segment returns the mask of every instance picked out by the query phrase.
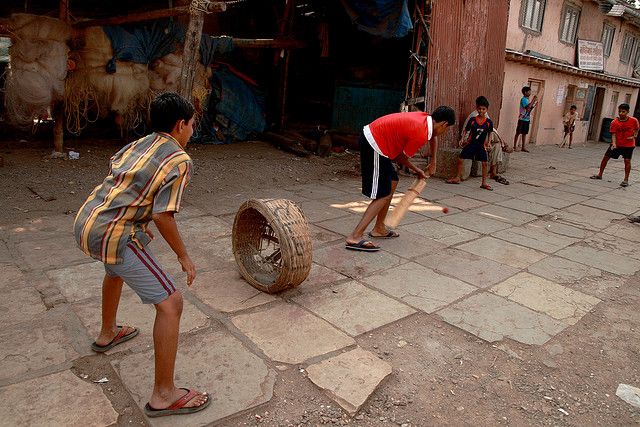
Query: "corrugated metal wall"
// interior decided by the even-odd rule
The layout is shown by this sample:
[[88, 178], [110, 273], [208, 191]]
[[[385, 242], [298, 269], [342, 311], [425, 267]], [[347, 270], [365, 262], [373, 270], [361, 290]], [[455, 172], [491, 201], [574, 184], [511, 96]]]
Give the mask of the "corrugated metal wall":
[[[433, 43], [430, 47], [428, 59], [427, 109], [431, 110], [440, 105], [449, 105], [456, 111], [458, 118], [457, 131], [466, 117], [475, 107], [475, 98], [480, 95], [486, 96], [490, 103], [489, 113], [497, 127], [502, 101], [507, 27], [509, 14], [509, 0], [432, 0], [432, 7], [430, 35]], [[459, 132], [450, 132], [438, 141], [440, 146], [451, 146], [458, 140]]]

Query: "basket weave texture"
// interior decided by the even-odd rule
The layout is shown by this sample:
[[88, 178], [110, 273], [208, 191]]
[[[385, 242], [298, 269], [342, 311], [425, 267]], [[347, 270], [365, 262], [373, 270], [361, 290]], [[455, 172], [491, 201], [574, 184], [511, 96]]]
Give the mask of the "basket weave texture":
[[242, 204], [235, 218], [232, 238], [234, 255], [241, 274], [252, 286], [267, 293], [275, 293], [297, 286], [307, 278], [312, 264], [312, 249], [309, 226], [304, 213], [294, 202], [284, 199], [251, 199]]

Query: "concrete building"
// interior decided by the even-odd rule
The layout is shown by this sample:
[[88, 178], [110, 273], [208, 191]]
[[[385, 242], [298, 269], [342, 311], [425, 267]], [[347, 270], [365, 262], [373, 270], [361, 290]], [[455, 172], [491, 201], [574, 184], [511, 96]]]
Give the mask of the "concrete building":
[[[617, 105], [623, 102], [629, 103], [633, 112], [638, 100], [640, 68], [640, 13], [616, 0], [511, 0], [506, 45], [502, 107], [500, 113], [499, 131], [505, 139], [512, 140], [516, 129], [521, 88], [526, 85], [531, 86], [540, 101], [532, 116], [530, 135], [530, 142], [537, 144], [553, 144], [562, 141], [562, 117], [572, 103], [577, 105], [580, 121], [575, 124], [574, 143], [601, 139], [602, 130], [617, 113]], [[583, 54], [578, 55], [579, 46]]]

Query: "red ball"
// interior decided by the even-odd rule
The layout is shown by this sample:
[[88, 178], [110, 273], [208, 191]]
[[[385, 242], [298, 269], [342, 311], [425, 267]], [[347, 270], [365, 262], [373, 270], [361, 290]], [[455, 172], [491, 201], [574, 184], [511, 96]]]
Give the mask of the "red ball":
[[448, 207], [444, 207], [443, 206], [442, 211], [444, 214], [448, 214], [449, 210]]

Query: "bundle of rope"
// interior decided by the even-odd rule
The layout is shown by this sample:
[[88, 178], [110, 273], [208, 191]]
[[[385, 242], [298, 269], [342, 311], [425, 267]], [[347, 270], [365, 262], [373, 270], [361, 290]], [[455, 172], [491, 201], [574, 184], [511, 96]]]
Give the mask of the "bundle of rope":
[[104, 117], [111, 111], [118, 113], [120, 129], [134, 129], [137, 125], [146, 120], [147, 108], [152, 96], [149, 85], [148, 69], [146, 65], [129, 62], [117, 61], [115, 73], [109, 73], [106, 68], [113, 55], [111, 43], [101, 27], [88, 27], [79, 37], [79, 48], [72, 53], [72, 57], [77, 61], [77, 67], [68, 77], [66, 87], [66, 101], [67, 129], [71, 132], [78, 134], [90, 123], [100, 117]]
[[12, 44], [9, 49], [10, 59], [10, 66], [5, 85], [5, 101], [8, 119], [15, 125], [25, 127], [33, 125], [33, 119], [46, 114], [54, 101], [62, 100], [64, 96], [64, 82], [68, 69], [67, 57], [69, 50], [66, 43], [72, 33], [69, 26], [60, 20], [48, 17], [25, 14], [16, 14], [11, 16], [11, 21], [9, 26], [12, 30], [11, 35]]

